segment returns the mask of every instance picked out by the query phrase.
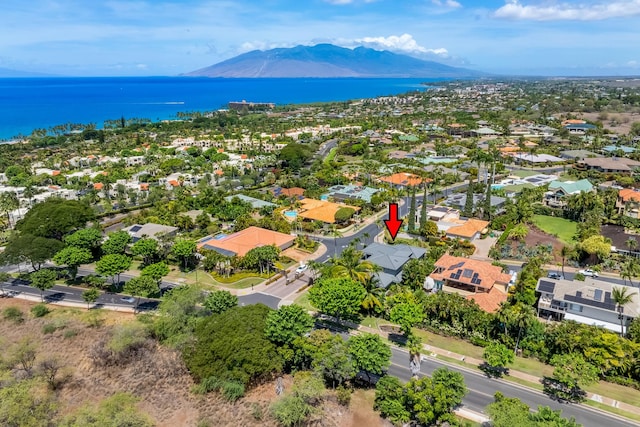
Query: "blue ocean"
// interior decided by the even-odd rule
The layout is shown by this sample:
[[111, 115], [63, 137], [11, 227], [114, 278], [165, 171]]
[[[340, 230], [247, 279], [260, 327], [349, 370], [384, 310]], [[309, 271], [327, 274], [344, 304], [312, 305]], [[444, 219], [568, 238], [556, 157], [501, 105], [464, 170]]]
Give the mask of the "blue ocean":
[[434, 79], [292, 78], [284, 79], [234, 79], [178, 77], [131, 77], [127, 78], [8, 78], [0, 79], [0, 139], [9, 140], [20, 135], [28, 135], [36, 128], [46, 128], [65, 123], [94, 123], [100, 129], [105, 120], [124, 118], [145, 118], [154, 121], [175, 118], [177, 112], [210, 111], [227, 107], [228, 102], [245, 100], [251, 102], [270, 102], [278, 105], [351, 100], [398, 94], [427, 89], [421, 83], [438, 81]]

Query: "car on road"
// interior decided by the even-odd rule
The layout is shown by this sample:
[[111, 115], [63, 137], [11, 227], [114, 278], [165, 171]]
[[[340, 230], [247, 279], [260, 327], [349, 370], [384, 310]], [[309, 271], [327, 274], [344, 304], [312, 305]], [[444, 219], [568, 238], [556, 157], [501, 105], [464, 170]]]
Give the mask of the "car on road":
[[560, 280], [564, 279], [563, 275], [559, 273], [555, 272], [549, 272], [547, 276], [548, 278], [556, 280]]
[[598, 277], [598, 272], [595, 271], [591, 269], [581, 269], [583, 270], [579, 270], [578, 273], [583, 275], [587, 277]]
[[132, 303], [136, 301], [135, 300], [133, 297], [121, 297], [121, 301], [128, 303]]
[[296, 274], [300, 274], [307, 270], [308, 269], [308, 265], [304, 264], [302, 264], [296, 268], [295, 272]]

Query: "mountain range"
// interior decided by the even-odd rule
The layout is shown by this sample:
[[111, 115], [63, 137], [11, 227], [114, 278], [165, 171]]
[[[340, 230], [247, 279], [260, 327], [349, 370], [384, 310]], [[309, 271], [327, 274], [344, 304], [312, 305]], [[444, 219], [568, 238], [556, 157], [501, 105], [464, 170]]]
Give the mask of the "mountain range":
[[363, 47], [350, 49], [328, 44], [320, 44], [313, 46], [298, 46], [291, 48], [279, 48], [263, 51], [255, 50], [198, 70], [182, 74], [186, 76], [195, 76], [241, 78], [294, 78], [298, 77], [339, 78], [350, 77], [373, 78], [477, 78], [487, 74], [477, 71], [454, 67], [432, 61], [428, 61], [405, 55]]

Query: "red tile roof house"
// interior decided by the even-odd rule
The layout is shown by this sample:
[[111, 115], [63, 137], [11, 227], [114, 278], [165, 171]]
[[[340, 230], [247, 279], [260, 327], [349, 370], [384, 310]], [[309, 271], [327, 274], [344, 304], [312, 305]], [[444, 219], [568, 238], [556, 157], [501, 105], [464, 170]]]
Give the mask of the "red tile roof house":
[[216, 236], [208, 236], [197, 241], [198, 250], [202, 248], [215, 251], [227, 256], [232, 256], [236, 255], [241, 257], [254, 248], [269, 245], [274, 245], [283, 250], [292, 246], [295, 240], [295, 236], [265, 229], [259, 227], [251, 226], [251, 227], [229, 235], [220, 234]]
[[619, 214], [623, 214], [633, 218], [640, 219], [640, 191], [630, 188], [620, 189], [616, 202], [616, 207]]
[[507, 300], [507, 291], [511, 278], [511, 274], [503, 273], [501, 267], [495, 266], [487, 262], [444, 254], [435, 264], [435, 269], [429, 276], [434, 282], [434, 289], [459, 294], [470, 300], [474, 300], [484, 311], [491, 312], [497, 311], [501, 303]]

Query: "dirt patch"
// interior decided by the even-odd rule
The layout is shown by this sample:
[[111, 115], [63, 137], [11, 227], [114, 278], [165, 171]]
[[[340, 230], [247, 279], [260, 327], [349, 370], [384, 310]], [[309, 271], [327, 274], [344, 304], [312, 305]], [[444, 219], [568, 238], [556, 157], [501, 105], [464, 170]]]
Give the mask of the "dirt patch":
[[292, 259], [296, 261], [304, 261], [310, 258], [312, 254], [302, 251], [292, 247], [283, 251], [282, 254], [283, 255]]
[[[529, 232], [524, 240], [524, 244], [529, 248], [542, 245], [552, 245], [552, 263], [561, 263], [561, 259], [560, 252], [564, 244], [558, 240], [555, 236], [548, 234], [534, 226], [529, 226]], [[517, 252], [520, 242], [509, 239], [505, 242], [510, 243], [513, 253]]]
[[[97, 342], [108, 339], [113, 325], [131, 321], [134, 315], [104, 311], [99, 312], [50, 306], [52, 312], [41, 318], [33, 318], [29, 311], [35, 303], [17, 299], [0, 299], [0, 311], [10, 306], [19, 308], [24, 314], [25, 321], [19, 325], [0, 318], [0, 354], [6, 354], [13, 344], [28, 336], [37, 344], [38, 358], [53, 356], [64, 362], [65, 370], [69, 377], [62, 387], [55, 392], [59, 410], [56, 417], [65, 417], [86, 404], [95, 404], [117, 392], [128, 392], [140, 398], [139, 410], [148, 414], [159, 427], [195, 426], [202, 421], [211, 426], [276, 426], [277, 422], [269, 414], [269, 405], [277, 399], [273, 381], [249, 390], [246, 396], [235, 403], [228, 403], [215, 393], [197, 395], [190, 392], [194, 384], [179, 353], [150, 340], [140, 356], [114, 366], [98, 366], [90, 356]], [[346, 408], [338, 404], [331, 392], [323, 406], [321, 414], [309, 425], [327, 427], [387, 426], [373, 410], [373, 391], [358, 391], [354, 393], [350, 407]], [[99, 327], [88, 326], [94, 313], [99, 314], [102, 321]], [[43, 326], [56, 323], [59, 327], [52, 333], [44, 334]], [[284, 380], [285, 390], [290, 390], [292, 381], [288, 375]]]
[[590, 122], [602, 121], [604, 129], [620, 135], [624, 135], [628, 134], [634, 122], [640, 122], [640, 113], [621, 112], [623, 113], [608, 112], [604, 113], [596, 112], [590, 113], [569, 113]]
[[358, 427], [362, 426], [373, 427], [383, 427], [392, 426], [392, 424], [382, 418], [373, 410], [374, 394], [375, 394], [374, 390], [358, 390], [353, 393], [349, 408], [350, 410], [350, 416], [344, 425], [350, 427]]

